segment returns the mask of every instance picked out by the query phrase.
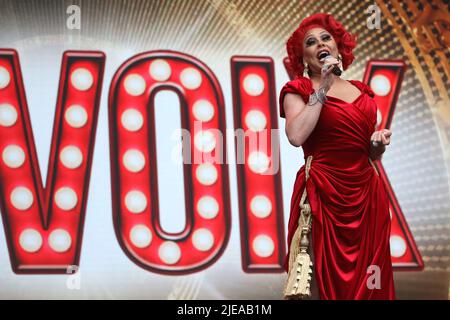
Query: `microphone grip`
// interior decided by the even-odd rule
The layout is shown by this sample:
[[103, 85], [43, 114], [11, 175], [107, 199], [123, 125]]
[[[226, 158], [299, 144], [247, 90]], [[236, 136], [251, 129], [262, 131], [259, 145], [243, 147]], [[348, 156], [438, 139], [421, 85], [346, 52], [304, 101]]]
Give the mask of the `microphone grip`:
[[[342, 71], [336, 64], [333, 68], [332, 72], [337, 76], [340, 76], [342, 73]], [[329, 55], [328, 55], [324, 58], [322, 59], [327, 59], [333, 56]]]
[[342, 74], [342, 70], [337, 66], [334, 66], [333, 68], [333, 72], [332, 70], [333, 74], [335, 74], [336, 76], [340, 76]]

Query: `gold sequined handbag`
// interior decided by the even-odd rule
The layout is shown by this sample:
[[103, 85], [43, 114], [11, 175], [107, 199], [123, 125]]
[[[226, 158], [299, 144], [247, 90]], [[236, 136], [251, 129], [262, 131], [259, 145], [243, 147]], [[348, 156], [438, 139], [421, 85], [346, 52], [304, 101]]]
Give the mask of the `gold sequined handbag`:
[[[297, 228], [293, 236], [290, 247], [288, 276], [284, 291], [284, 299], [306, 299], [311, 297], [311, 284], [313, 269], [313, 263], [309, 253], [310, 247], [309, 235], [311, 230], [311, 226], [312, 218], [310, 205], [307, 201], [307, 197], [306, 184], [300, 202], [300, 214]], [[309, 177], [309, 173], [311, 166], [312, 156], [308, 156], [306, 164], [305, 171], [306, 181]]]

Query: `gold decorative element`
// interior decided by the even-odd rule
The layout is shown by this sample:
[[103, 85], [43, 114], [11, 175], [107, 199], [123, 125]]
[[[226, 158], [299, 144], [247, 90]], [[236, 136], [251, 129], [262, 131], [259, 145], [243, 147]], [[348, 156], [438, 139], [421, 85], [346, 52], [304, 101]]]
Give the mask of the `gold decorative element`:
[[[285, 288], [284, 295], [286, 299], [303, 299], [311, 297], [311, 283], [313, 270], [312, 269], [313, 264], [309, 252], [309, 236], [311, 229], [312, 216], [311, 213], [311, 208], [306, 198], [307, 197], [306, 184], [300, 202], [300, 215], [297, 228], [295, 232], [290, 246], [289, 265], [289, 273]], [[312, 156], [308, 156], [305, 170], [306, 182], [308, 179], [311, 166]]]
[[[378, 0], [377, 2], [383, 12], [388, 18], [399, 38], [423, 88], [429, 105], [433, 106], [439, 99], [443, 99], [448, 106], [450, 106], [448, 91], [444, 83], [443, 75], [438, 70], [440, 67], [446, 75], [450, 75], [450, 68], [446, 53], [449, 48], [450, 19], [448, 15], [448, 11], [444, 4], [439, 3], [439, 10], [432, 8], [428, 2], [421, 1], [425, 10], [420, 11], [412, 0], [405, 1], [403, 5], [397, 0], [389, 1], [397, 14], [402, 18], [402, 22], [409, 27], [403, 32], [401, 26], [395, 19], [384, 1]], [[428, 70], [431, 74], [432, 78], [426, 76], [422, 65], [418, 59], [424, 58]], [[433, 93], [433, 88], [437, 88], [439, 96], [437, 98]], [[406, 9], [416, 17], [408, 15]], [[414, 48], [415, 46], [419, 49], [418, 55]], [[414, 40], [412, 44], [409, 41], [410, 37]], [[432, 30], [433, 26], [439, 33]], [[437, 56], [438, 60], [434, 61]]]
[[[396, 21], [396, 20], [387, 6], [382, 0], [378, 0], [377, 3], [385, 16], [388, 18], [390, 24], [392, 24], [394, 32], [397, 34], [398, 39], [403, 47], [408, 57], [416, 72], [416, 74], [421, 84], [428, 102], [434, 101], [432, 90], [430, 85], [426, 78], [424, 71], [421, 67], [418, 58], [414, 53], [414, 49], [409, 43], [407, 35], [404, 34], [400, 25]], [[397, 13], [399, 14], [399, 4], [394, 0], [391, 4], [395, 7]]]
[[440, 99], [432, 106], [432, 110], [435, 115], [444, 122], [448, 125], [450, 125], [450, 107], [449, 103], [441, 99]]
[[[431, 51], [436, 50], [442, 50], [447, 49], [450, 45], [450, 17], [446, 11], [432, 8], [430, 4], [426, 3], [423, 9], [413, 21], [411, 25], [412, 29], [417, 40], [418, 45], [425, 53], [430, 54]], [[433, 26], [440, 32], [437, 34], [432, 34], [429, 29]]]

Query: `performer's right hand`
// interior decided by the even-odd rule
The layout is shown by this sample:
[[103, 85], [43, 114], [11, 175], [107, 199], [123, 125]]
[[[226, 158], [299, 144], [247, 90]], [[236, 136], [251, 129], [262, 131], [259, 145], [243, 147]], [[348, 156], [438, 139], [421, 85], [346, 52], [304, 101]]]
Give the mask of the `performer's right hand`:
[[324, 63], [321, 70], [321, 79], [320, 88], [324, 88], [325, 92], [328, 92], [334, 80], [335, 75], [333, 74], [333, 70], [334, 66], [338, 66], [339, 64], [339, 60], [333, 57], [328, 57], [329, 58], [324, 59], [323, 57]]

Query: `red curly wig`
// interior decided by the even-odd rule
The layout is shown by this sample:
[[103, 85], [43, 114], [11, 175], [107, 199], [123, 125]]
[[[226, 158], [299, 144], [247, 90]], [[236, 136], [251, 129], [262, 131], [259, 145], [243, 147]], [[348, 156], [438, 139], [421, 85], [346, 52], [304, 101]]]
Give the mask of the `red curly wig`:
[[320, 27], [328, 31], [333, 37], [337, 45], [338, 50], [342, 57], [342, 64], [344, 71], [354, 60], [353, 50], [356, 45], [356, 37], [346, 31], [342, 24], [335, 20], [331, 14], [321, 13], [317, 13], [306, 18], [301, 22], [299, 26], [290, 37], [286, 43], [286, 47], [289, 59], [290, 71], [298, 77], [303, 75], [304, 70], [303, 59], [303, 40], [305, 35], [308, 30], [316, 27]]

